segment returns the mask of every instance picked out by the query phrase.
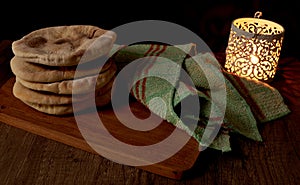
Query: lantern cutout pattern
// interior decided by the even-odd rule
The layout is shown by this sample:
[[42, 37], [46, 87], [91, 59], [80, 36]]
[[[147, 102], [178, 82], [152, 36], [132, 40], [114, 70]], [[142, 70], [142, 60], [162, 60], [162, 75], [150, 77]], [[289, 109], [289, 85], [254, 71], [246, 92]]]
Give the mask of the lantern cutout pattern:
[[236, 19], [232, 22], [229, 37], [228, 44], [226, 50], [226, 61], [224, 66], [227, 71], [243, 77], [247, 77], [251, 79], [263, 81], [267, 82], [272, 80], [274, 78], [280, 55], [283, 40], [284, 36], [284, 28], [280, 25], [274, 22], [259, 18], [263, 14], [260, 12], [256, 12], [253, 18], [240, 18]]

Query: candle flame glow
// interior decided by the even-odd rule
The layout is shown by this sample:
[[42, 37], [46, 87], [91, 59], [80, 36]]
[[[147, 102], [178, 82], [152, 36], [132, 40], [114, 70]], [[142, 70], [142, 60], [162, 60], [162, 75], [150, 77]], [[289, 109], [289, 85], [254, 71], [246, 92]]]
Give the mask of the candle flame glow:
[[259, 60], [259, 58], [258, 57], [254, 55], [250, 55], [250, 60], [252, 63], [253, 64], [258, 64]]

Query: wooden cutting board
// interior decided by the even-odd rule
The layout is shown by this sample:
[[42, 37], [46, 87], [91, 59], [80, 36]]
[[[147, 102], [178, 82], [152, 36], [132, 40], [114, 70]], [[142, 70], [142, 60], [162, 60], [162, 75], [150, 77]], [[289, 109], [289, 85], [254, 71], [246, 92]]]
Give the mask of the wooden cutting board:
[[[12, 92], [12, 88], [15, 81], [15, 77], [10, 70], [9, 65], [10, 58], [7, 58], [5, 62], [2, 61], [0, 69], [0, 74], [2, 74], [0, 81], [0, 121], [10, 125], [38, 135], [90, 152], [101, 155], [92, 148], [86, 141], [78, 128], [76, 120], [73, 115], [65, 116], [56, 116], [43, 113], [31, 108], [13, 96]], [[147, 132], [134, 130], [123, 125], [117, 118], [111, 106], [106, 106], [97, 110], [98, 115], [106, 129], [108, 131], [118, 140], [131, 145], [140, 146], [148, 146], [159, 142], [165, 139], [173, 133], [175, 129], [173, 125], [165, 121], [161, 122], [157, 127]], [[185, 173], [189, 171], [193, 166], [200, 153], [196, 139], [190, 138], [186, 145], [183, 146], [176, 154], [165, 160], [160, 162], [144, 166], [135, 166], [135, 167], [173, 179], [181, 179]], [[130, 107], [133, 114], [139, 118], [148, 118], [150, 111], [137, 101], [131, 100]], [[105, 146], [98, 146], [114, 159], [114, 157], [126, 159], [127, 157], [129, 159], [135, 156], [128, 156], [128, 154], [120, 152], [117, 148]], [[164, 149], [160, 151], [154, 151], [153, 155], [157, 154], [162, 155], [168, 150], [173, 148], [173, 145], [169, 145]], [[178, 138], [187, 136], [187, 134], [182, 130]], [[2, 50], [1, 56], [3, 56], [5, 50]], [[147, 158], [143, 159], [135, 159], [138, 160], [147, 160]], [[6, 43], [7, 47], [11, 46]], [[120, 105], [120, 110], [123, 108]], [[87, 111], [85, 114], [90, 114]], [[174, 140], [174, 146], [176, 143]]]

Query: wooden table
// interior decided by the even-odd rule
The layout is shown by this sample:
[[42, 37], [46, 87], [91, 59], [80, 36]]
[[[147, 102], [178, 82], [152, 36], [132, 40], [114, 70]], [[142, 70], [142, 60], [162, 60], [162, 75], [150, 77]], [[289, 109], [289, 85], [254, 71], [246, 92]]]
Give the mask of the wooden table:
[[[275, 78], [271, 85], [277, 88], [283, 96], [292, 113], [282, 118], [259, 126], [260, 131], [264, 141], [261, 143], [250, 140], [239, 135], [231, 135], [232, 151], [227, 153], [221, 153], [215, 150], [207, 149], [199, 154], [196, 153], [191, 156], [198, 156], [192, 168], [184, 170], [184, 174], [178, 179], [171, 178], [151, 172], [150, 168], [137, 168], [114, 162], [92, 152], [85, 148], [75, 147], [70, 143], [48, 138], [35, 133], [33, 128], [28, 127], [18, 128], [13, 123], [5, 120], [3, 116], [7, 108], [1, 105], [4, 100], [0, 99], [0, 129], [0, 180], [1, 184], [28, 184], [32, 185], [37, 184], [83, 184], [87, 185], [92, 184], [126, 184], [130, 185], [153, 184], [255, 184], [300, 184], [300, 144], [300, 128], [299, 124], [300, 116], [300, 63], [299, 59], [293, 58], [285, 58], [280, 60], [280, 66]], [[0, 67], [10, 69], [7, 62], [12, 56], [10, 47], [11, 41], [2, 41], [0, 45]], [[0, 73], [0, 84], [3, 84], [3, 80], [7, 74]], [[193, 140], [189, 145], [195, 144]], [[159, 166], [154, 166], [156, 171]], [[190, 159], [181, 159], [189, 161]]]

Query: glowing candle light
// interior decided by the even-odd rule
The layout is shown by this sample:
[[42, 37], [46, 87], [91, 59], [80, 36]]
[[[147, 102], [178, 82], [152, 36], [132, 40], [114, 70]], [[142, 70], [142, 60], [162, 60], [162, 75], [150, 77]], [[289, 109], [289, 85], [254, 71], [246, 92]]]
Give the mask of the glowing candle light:
[[240, 76], [247, 77], [251, 79], [259, 80], [267, 82], [273, 79], [275, 75], [281, 50], [284, 34], [284, 28], [280, 25], [274, 22], [259, 18], [263, 14], [260, 12], [256, 12], [253, 18], [240, 18], [233, 21], [231, 27], [228, 43], [226, 50], [226, 60], [225, 67], [227, 71], [236, 74]]

